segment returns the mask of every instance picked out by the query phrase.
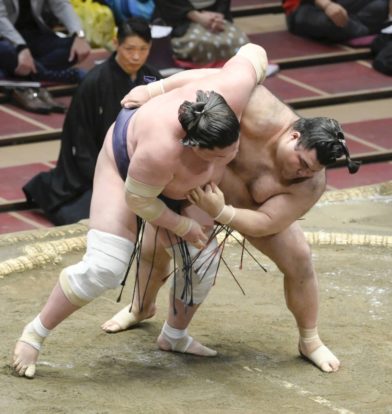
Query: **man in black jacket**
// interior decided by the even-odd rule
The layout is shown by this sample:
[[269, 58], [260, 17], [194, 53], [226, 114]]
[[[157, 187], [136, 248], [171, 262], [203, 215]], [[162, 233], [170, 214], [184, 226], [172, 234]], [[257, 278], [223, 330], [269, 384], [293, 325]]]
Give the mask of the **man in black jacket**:
[[137, 18], [133, 18], [119, 26], [117, 37], [117, 50], [110, 58], [90, 71], [77, 90], [73, 98], [64, 123], [59, 156], [56, 167], [48, 172], [43, 172], [34, 177], [23, 187], [27, 200], [38, 205], [55, 225], [71, 224], [88, 217], [91, 199], [94, 171], [97, 158], [107, 131], [116, 118], [121, 108], [120, 101], [127, 92], [134, 87], [161, 78], [159, 72], [145, 63], [148, 57], [151, 45], [151, 33], [147, 22]]

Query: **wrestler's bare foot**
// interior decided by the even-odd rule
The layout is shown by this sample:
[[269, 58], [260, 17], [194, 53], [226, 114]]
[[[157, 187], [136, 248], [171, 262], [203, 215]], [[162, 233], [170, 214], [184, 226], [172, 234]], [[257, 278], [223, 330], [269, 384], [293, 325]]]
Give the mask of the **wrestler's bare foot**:
[[163, 333], [161, 333], [158, 338], [157, 341], [158, 346], [161, 350], [171, 352], [178, 352], [191, 354], [201, 356], [209, 357], [217, 355], [218, 352], [203, 345], [191, 337], [187, 335], [183, 338], [176, 340], [169, 338]]
[[127, 329], [147, 319], [151, 318], [155, 315], [156, 311], [156, 305], [151, 305], [148, 309], [141, 311], [133, 311], [129, 312], [129, 305], [127, 305], [116, 314], [112, 318], [101, 325], [101, 327], [105, 332], [110, 333], [115, 333], [120, 332]]
[[29, 344], [21, 341], [18, 341], [16, 344], [13, 357], [13, 367], [15, 372], [20, 376], [24, 376], [28, 378], [33, 378], [35, 374], [36, 367], [36, 363], [40, 352]]
[[298, 346], [301, 356], [306, 359], [312, 363], [321, 370], [325, 372], [337, 372], [340, 366], [340, 362], [332, 352], [323, 344], [319, 337], [310, 342], [306, 342], [301, 338], [300, 338]]

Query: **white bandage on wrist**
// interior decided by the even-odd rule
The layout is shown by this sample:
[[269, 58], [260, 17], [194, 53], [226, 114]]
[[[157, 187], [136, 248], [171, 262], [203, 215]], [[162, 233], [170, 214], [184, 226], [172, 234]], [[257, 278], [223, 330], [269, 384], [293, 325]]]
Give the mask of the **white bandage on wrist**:
[[149, 222], [149, 221], [153, 221], [160, 217], [163, 212], [167, 207], [157, 196], [161, 193], [164, 187], [162, 186], [154, 186], [145, 184], [138, 181], [129, 176], [128, 175], [125, 182], [126, 194], [126, 199], [129, 206], [135, 214]]
[[251, 63], [254, 68], [256, 73], [257, 83], [264, 81], [268, 64], [267, 56], [265, 50], [260, 46], [252, 43], [248, 43], [240, 48], [236, 54], [239, 55], [247, 59]]
[[171, 231], [175, 234], [181, 237], [185, 236], [190, 230], [191, 229], [193, 220], [187, 217], [181, 216], [180, 215], [180, 219], [178, 223]]
[[220, 212], [219, 213], [215, 218], [214, 216], [214, 221], [227, 225], [231, 223], [235, 215], [235, 209], [233, 206], [229, 205], [224, 205]]
[[161, 79], [161, 80], [153, 82], [147, 84], [147, 90], [150, 98], [161, 95], [165, 93], [163, 81], [163, 79]]

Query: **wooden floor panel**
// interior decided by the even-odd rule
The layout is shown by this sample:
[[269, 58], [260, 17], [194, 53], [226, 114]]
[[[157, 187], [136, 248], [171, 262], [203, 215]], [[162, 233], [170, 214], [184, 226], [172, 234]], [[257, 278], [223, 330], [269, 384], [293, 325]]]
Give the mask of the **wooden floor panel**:
[[16, 108], [4, 104], [0, 106], [0, 136], [6, 136], [15, 134], [33, 132], [40, 131], [44, 129], [43, 127], [35, 123], [30, 122], [29, 113], [24, 112], [23, 118], [15, 116], [17, 115]]
[[[18, 136], [43, 132], [43, 133], [57, 131], [61, 130], [64, 122], [65, 114], [58, 113], [42, 114], [38, 114], [21, 109], [10, 103], [7, 103], [0, 105], [0, 139], [8, 139], [14, 136], [18, 137]], [[68, 106], [72, 97], [63, 97], [55, 99], [66, 106]]]
[[29, 164], [13, 167], [0, 168], [0, 173], [1, 177], [0, 184], [0, 200], [4, 200], [0, 204], [7, 202], [24, 199], [24, 195], [22, 188], [31, 178], [40, 172], [49, 170], [51, 168], [47, 165], [42, 163], [36, 163], [32, 164]]
[[346, 52], [348, 49], [340, 45], [322, 43], [294, 35], [285, 30], [286, 31], [277, 31], [249, 34], [250, 40], [254, 43], [259, 44], [264, 47], [268, 54], [269, 60], [274, 61], [290, 58], [297, 58], [303, 56], [317, 56], [341, 52], [342, 53]]
[[302, 108], [311, 107], [314, 103], [314, 99], [317, 98], [317, 106], [319, 106], [324, 102], [328, 102], [333, 103], [330, 101], [348, 102], [354, 99], [363, 100], [365, 95], [369, 100], [372, 95], [380, 93], [386, 94], [392, 97], [392, 85], [391, 78], [373, 70], [368, 62], [356, 61], [354, 62], [344, 62], [337, 64], [328, 64], [310, 67], [305, 67], [283, 70], [276, 75], [265, 80], [264, 85], [281, 99], [295, 107], [300, 103]]
[[315, 67], [288, 69], [284, 71], [284, 76], [300, 84], [331, 94], [355, 91], [364, 90], [368, 90], [392, 87], [391, 77], [382, 74], [374, 70], [368, 62], [344, 62], [343, 63], [322, 65]]
[[39, 228], [53, 227], [53, 224], [48, 221], [41, 213], [32, 211], [33, 212], [27, 212], [5, 213], [0, 213], [0, 234], [4, 234], [14, 232], [31, 230]]
[[392, 140], [391, 136], [392, 126], [392, 107], [391, 110], [391, 118], [387, 119], [373, 120], [355, 123], [345, 124], [345, 131], [348, 133], [360, 138], [365, 141], [382, 147], [386, 149], [392, 149]]
[[350, 188], [358, 186], [363, 186], [381, 183], [392, 180], [392, 163], [388, 162], [384, 163], [379, 163], [362, 165], [357, 173], [353, 175], [349, 174], [346, 168], [331, 169], [327, 171], [327, 182], [330, 187], [338, 189]]

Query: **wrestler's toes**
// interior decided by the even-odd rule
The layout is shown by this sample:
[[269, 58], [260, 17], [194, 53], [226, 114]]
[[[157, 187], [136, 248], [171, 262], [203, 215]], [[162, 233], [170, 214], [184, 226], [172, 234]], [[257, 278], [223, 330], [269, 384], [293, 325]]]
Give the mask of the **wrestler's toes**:
[[301, 348], [303, 347], [299, 346], [299, 351], [303, 358], [304, 358], [312, 363], [317, 367], [324, 372], [334, 372], [338, 371], [340, 364], [339, 360], [336, 357], [326, 346], [322, 344], [312, 352], [306, 354]]
[[107, 321], [101, 325], [101, 329], [108, 333], [115, 333], [120, 331], [123, 330], [121, 326], [116, 322], [113, 320], [109, 320]]
[[36, 365], [35, 364], [32, 364], [28, 365], [25, 371], [24, 376], [31, 379], [32, 378], [34, 378], [36, 369]]
[[14, 358], [13, 368], [15, 373], [20, 376], [24, 376], [25, 372], [27, 368], [27, 365], [24, 365], [23, 363], [20, 359], [16, 358], [16, 359]]
[[329, 367], [329, 371], [326, 372], [335, 372], [339, 370], [340, 366], [340, 361], [337, 359], [333, 359], [335, 360], [330, 361], [328, 365]]
[[186, 352], [191, 354], [208, 357], [216, 356], [217, 355], [217, 351], [207, 347], [195, 340], [194, 339], [187, 349]]
[[23, 366], [22, 362], [17, 358], [14, 355], [14, 360], [12, 366], [13, 369], [18, 375], [21, 370]]
[[155, 314], [156, 309], [155, 305], [150, 306], [147, 311], [140, 313], [129, 312], [130, 305], [127, 305], [116, 314], [110, 319], [101, 325], [101, 327], [105, 332], [110, 333], [115, 333], [123, 331], [128, 329], [144, 321], [144, 320], [152, 318]]
[[36, 367], [35, 363], [28, 364], [24, 364], [24, 362], [18, 358], [19, 357], [14, 356], [14, 361], [12, 365], [13, 368], [16, 374], [22, 377], [24, 376], [28, 378], [34, 378], [36, 369]]
[[320, 369], [325, 372], [333, 372], [334, 370], [330, 363], [326, 361], [326, 362], [321, 363], [320, 365]]
[[36, 366], [36, 362], [38, 357], [39, 351], [34, 348], [30, 345], [22, 341], [18, 341], [15, 347], [12, 366], [16, 374], [20, 376], [25, 376], [29, 378], [33, 378], [35, 374]]
[[335, 372], [339, 370], [340, 366], [340, 362], [331, 352], [331, 357], [321, 362], [320, 363], [320, 369], [325, 372]]

